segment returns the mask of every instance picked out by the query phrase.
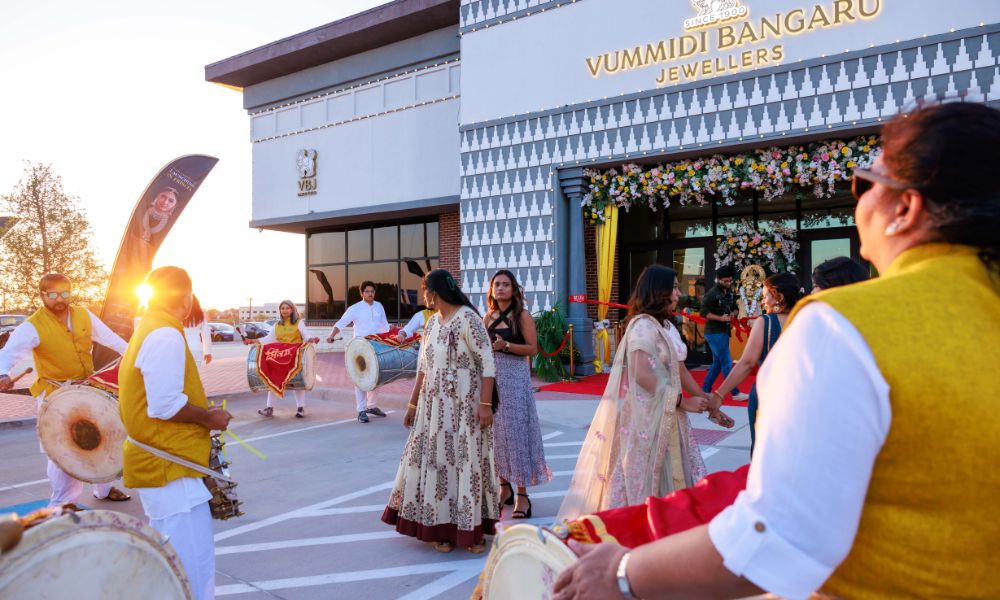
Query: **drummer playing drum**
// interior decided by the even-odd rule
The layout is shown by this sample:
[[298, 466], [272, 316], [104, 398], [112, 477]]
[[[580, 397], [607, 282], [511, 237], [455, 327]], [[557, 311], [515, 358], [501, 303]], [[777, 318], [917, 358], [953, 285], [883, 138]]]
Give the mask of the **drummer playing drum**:
[[[51, 273], [40, 278], [39, 289], [43, 306], [15, 329], [0, 354], [0, 392], [11, 390], [13, 383], [8, 373], [28, 352], [32, 352], [37, 379], [31, 387], [31, 394], [38, 399], [40, 407], [46, 395], [55, 391], [62, 382], [84, 380], [94, 372], [92, 353], [94, 341], [122, 355], [128, 345], [96, 316], [85, 308], [72, 305], [72, 282], [63, 274]], [[54, 461], [48, 460], [47, 472], [52, 488], [50, 507], [76, 501], [84, 487], [84, 483], [69, 476]], [[116, 501], [127, 501], [131, 497], [109, 484], [93, 484], [95, 498]]]
[[[316, 343], [321, 340], [317, 337], [309, 337], [306, 329], [304, 320], [300, 318], [296, 305], [290, 300], [283, 300], [279, 306], [280, 321], [275, 323], [273, 331], [263, 338], [256, 340], [257, 343], [266, 344], [277, 342], [296, 344], [301, 344], [305, 342]], [[301, 418], [305, 417], [305, 390], [292, 390], [296, 401], [296, 417]], [[259, 414], [265, 417], [273, 417], [274, 392], [268, 391], [265, 408], [258, 410]], [[245, 343], [255, 343], [249, 340]]]
[[[333, 343], [338, 333], [344, 328], [353, 324], [355, 338], [388, 332], [390, 328], [383, 305], [375, 300], [376, 286], [372, 281], [364, 281], [361, 285], [362, 300], [350, 306], [336, 323], [327, 339], [327, 343]], [[382, 417], [388, 416], [376, 406], [377, 397], [374, 392], [366, 392], [356, 387], [355, 391], [358, 415], [358, 421], [362, 423], [369, 423], [369, 414]]]

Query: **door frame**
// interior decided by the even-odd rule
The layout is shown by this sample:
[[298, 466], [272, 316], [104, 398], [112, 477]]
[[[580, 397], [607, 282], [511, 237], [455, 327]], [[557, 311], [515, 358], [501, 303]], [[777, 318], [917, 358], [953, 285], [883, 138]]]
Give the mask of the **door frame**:
[[860, 256], [860, 241], [856, 227], [852, 226], [831, 228], [807, 229], [798, 230], [797, 240], [800, 245], [798, 260], [801, 273], [800, 279], [806, 291], [812, 289], [811, 269], [812, 257], [811, 242], [816, 241], [849, 238], [850, 247], [850, 257], [868, 268], [870, 264]]

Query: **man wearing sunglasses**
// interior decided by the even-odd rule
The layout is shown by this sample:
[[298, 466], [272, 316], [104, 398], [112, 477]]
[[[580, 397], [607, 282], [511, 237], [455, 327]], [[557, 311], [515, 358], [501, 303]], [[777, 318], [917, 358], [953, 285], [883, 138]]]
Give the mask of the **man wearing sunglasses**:
[[[37, 398], [40, 405], [46, 395], [55, 391], [62, 382], [83, 380], [94, 372], [92, 353], [94, 341], [122, 355], [128, 344], [88, 310], [72, 304], [72, 283], [65, 275], [53, 273], [42, 277], [38, 285], [43, 306], [27, 319], [12, 332], [6, 345], [0, 351], [0, 393], [13, 388], [10, 370], [31, 351], [37, 378], [31, 387], [31, 394]], [[84, 489], [84, 483], [69, 476], [53, 462], [48, 460], [47, 472], [52, 488], [50, 507], [75, 501]], [[94, 498], [125, 502], [131, 497], [109, 484], [93, 484]]]

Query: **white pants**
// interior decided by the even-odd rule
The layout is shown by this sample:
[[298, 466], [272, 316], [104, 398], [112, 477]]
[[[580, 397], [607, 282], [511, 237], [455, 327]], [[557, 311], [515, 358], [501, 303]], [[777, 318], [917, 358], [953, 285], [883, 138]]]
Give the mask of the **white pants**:
[[151, 527], [169, 538], [170, 543], [178, 555], [188, 577], [193, 595], [196, 600], [214, 600], [215, 572], [215, 547], [211, 515], [208, 503], [204, 502], [187, 511], [175, 514], [162, 519], [150, 519], [149, 523]]
[[355, 391], [357, 410], [358, 412], [362, 412], [367, 408], [374, 408], [377, 404], [377, 396], [376, 391], [366, 392], [356, 387]]
[[[49, 507], [55, 507], [64, 503], [75, 503], [87, 485], [83, 482], [78, 480], [65, 473], [53, 460], [48, 460], [47, 469], [47, 474], [51, 484], [52, 490]], [[92, 485], [93, 493], [98, 498], [106, 498], [113, 485], [109, 483]]]
[[[291, 390], [295, 398], [297, 408], [304, 408], [305, 404], [305, 390]], [[268, 407], [273, 407], [274, 401], [277, 396], [273, 392], [269, 391], [267, 396], [266, 405]]]

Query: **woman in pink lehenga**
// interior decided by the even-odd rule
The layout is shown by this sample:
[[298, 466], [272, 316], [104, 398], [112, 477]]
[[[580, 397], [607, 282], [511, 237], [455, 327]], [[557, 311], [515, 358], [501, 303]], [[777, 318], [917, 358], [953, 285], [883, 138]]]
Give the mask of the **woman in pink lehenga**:
[[[690, 487], [705, 475], [705, 467], [685, 412], [704, 412], [709, 406], [705, 395], [681, 397], [683, 370], [674, 344], [662, 324], [676, 304], [680, 294], [675, 270], [654, 264], [641, 273], [629, 303], [628, 326], [618, 347], [608, 383], [578, 460], [570, 488], [558, 514], [558, 519], [570, 519], [606, 509], [642, 503], [650, 496], [661, 497], [675, 490]], [[696, 385], [683, 385], [689, 387], [702, 394]]]

